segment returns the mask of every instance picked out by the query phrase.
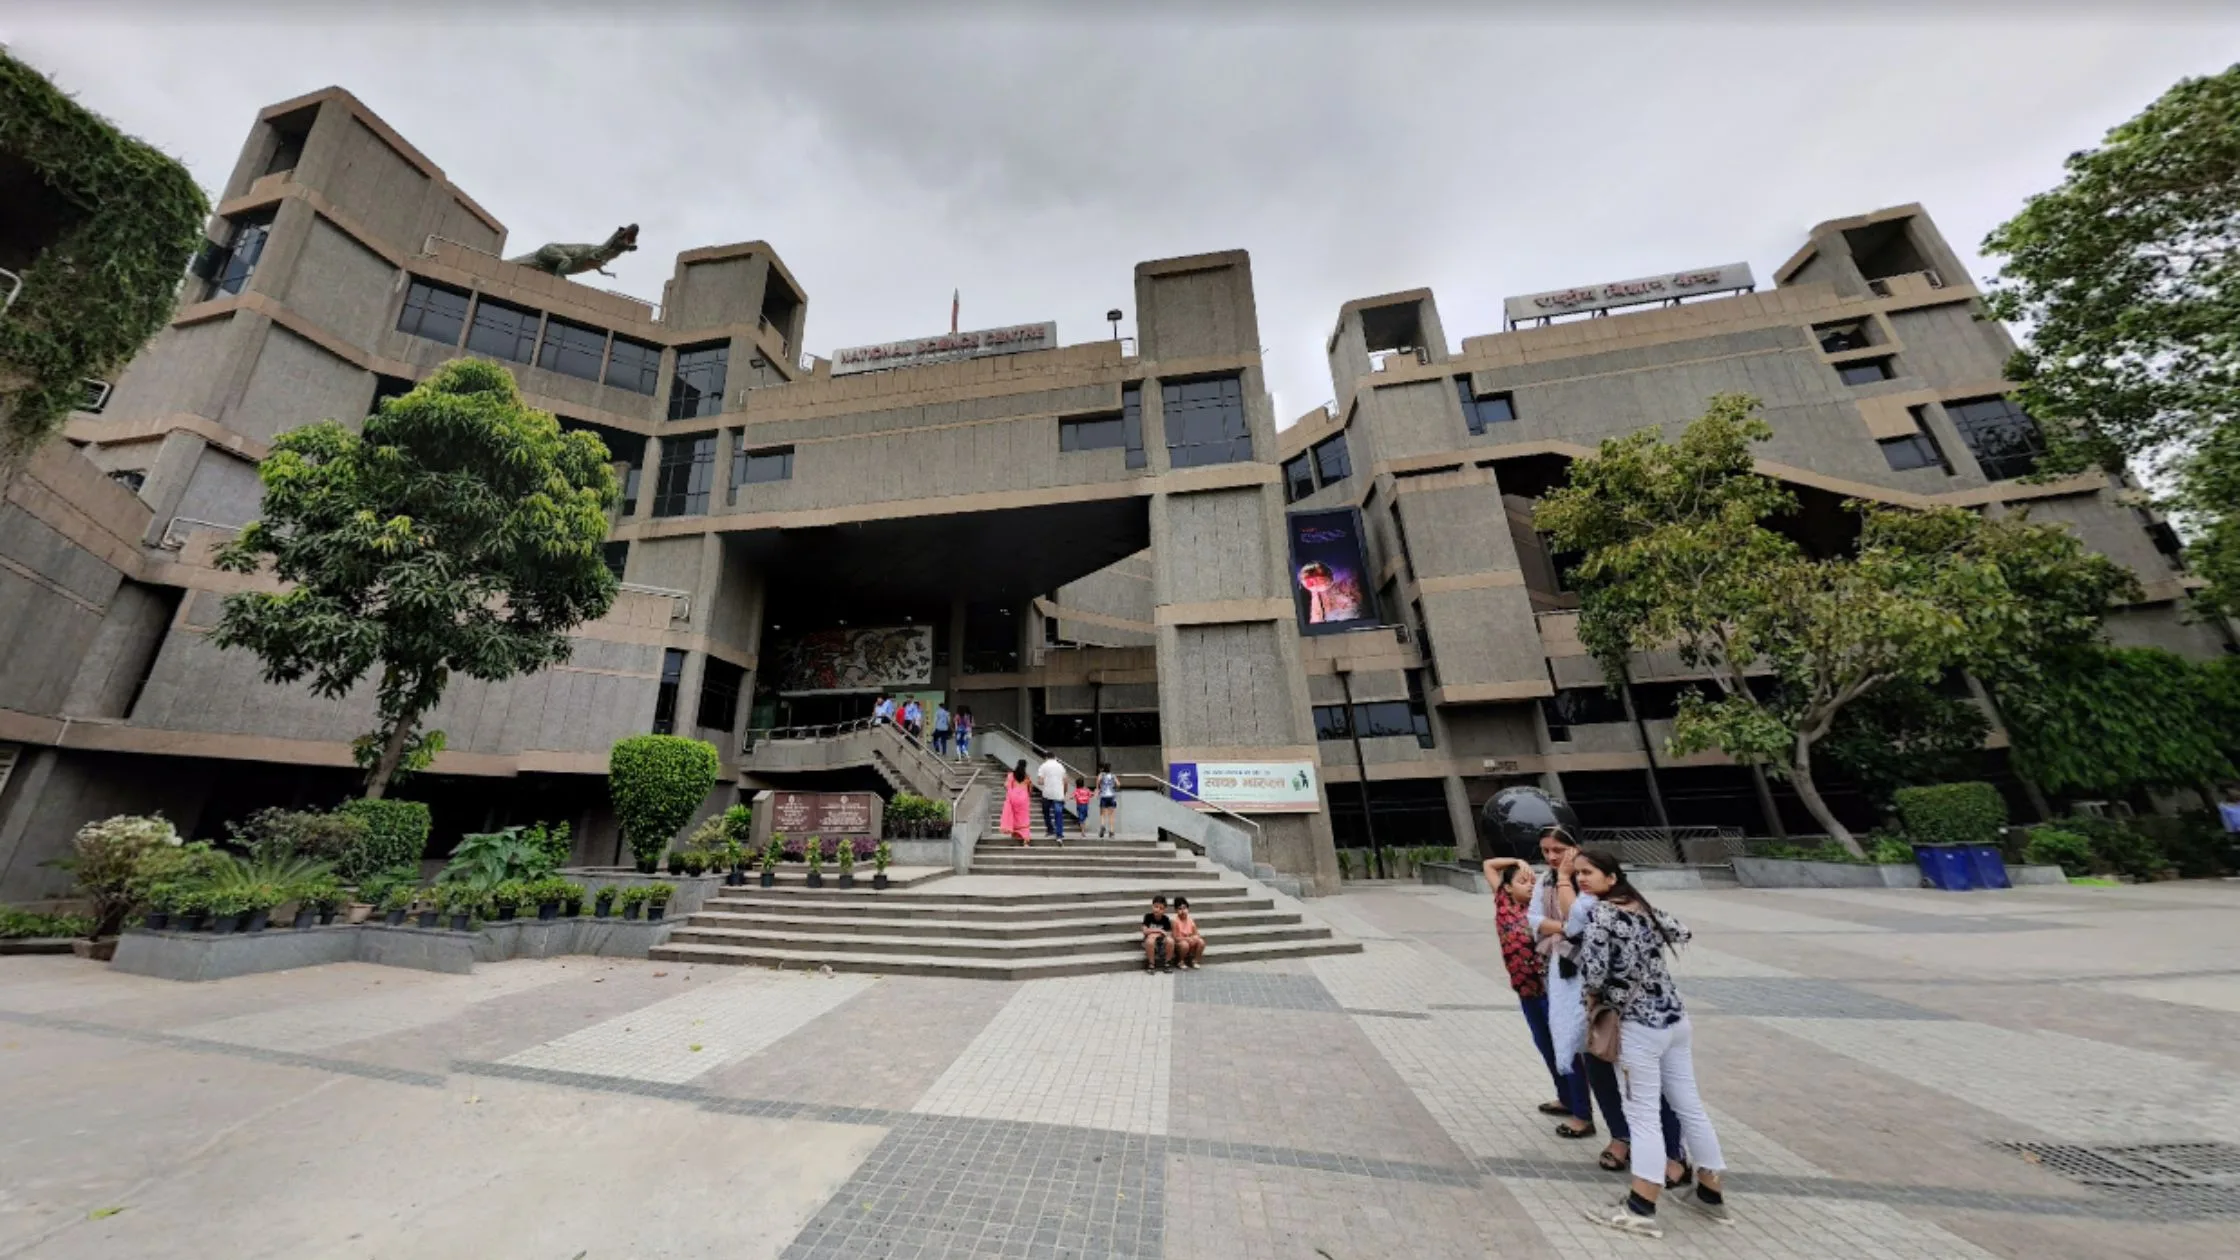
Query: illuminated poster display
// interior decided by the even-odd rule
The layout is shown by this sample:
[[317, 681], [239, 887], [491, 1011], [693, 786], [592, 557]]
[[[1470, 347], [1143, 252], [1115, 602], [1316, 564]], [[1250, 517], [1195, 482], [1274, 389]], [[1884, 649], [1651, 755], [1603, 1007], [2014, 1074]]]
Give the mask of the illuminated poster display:
[[1332, 633], [1375, 626], [1381, 622], [1369, 586], [1362, 517], [1356, 508], [1290, 513], [1287, 518], [1291, 581], [1302, 634]]

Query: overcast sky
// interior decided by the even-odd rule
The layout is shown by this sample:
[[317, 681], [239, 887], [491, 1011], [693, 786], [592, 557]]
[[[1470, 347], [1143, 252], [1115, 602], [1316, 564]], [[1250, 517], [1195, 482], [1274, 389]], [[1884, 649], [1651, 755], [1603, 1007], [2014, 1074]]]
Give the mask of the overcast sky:
[[509, 253], [641, 223], [641, 246], [606, 284], [655, 300], [679, 250], [765, 238], [809, 290], [809, 351], [943, 331], [956, 288], [967, 328], [1054, 319], [1069, 343], [1108, 335], [1107, 308], [1133, 309], [1131, 267], [1140, 260], [1240, 247], [1253, 254], [1261, 335], [1281, 424], [1333, 396], [1321, 348], [1342, 301], [1430, 285], [1451, 341], [1498, 329], [1503, 296], [1745, 259], [1765, 282], [1816, 221], [1919, 200], [1981, 275], [1974, 246], [2026, 196], [2059, 180], [2059, 163], [2180, 79], [2240, 60], [2240, 6], [1911, 8], [1866, 0], [1838, 11], [1883, 15], [1862, 26], [1795, 20], [1802, 6], [1680, 7], [1685, 21], [1655, 21], [1657, 9], [1357, 6], [1353, 22], [1210, 4], [1126, 19], [1060, 20], [1052, 9], [934, 4], [809, 21], [803, 5], [730, 17], [706, 8], [647, 18], [638, 4], [563, 7], [462, 3], [320, 13], [330, 6], [183, 4], [174, 12], [16, 0], [0, 18], [0, 39], [99, 112], [186, 161], [207, 190], [221, 184], [259, 107], [332, 83], [352, 90], [509, 227]]

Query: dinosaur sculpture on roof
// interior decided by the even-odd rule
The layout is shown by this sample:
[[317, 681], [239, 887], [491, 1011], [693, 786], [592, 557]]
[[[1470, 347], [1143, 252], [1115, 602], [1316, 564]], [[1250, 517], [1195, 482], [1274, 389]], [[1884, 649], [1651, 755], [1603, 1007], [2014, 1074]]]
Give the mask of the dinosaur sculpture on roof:
[[637, 248], [638, 225], [631, 224], [616, 229], [603, 244], [577, 243], [547, 243], [534, 252], [506, 260], [558, 276], [564, 277], [591, 271], [610, 276], [604, 265]]

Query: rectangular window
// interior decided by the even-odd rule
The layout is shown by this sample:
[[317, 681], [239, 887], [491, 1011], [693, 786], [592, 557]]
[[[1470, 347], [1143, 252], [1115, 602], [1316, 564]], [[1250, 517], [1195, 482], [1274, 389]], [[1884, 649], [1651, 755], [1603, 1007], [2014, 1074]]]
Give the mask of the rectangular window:
[[1873, 344], [1868, 334], [1866, 321], [1859, 320], [1813, 326], [1813, 331], [1823, 353], [1832, 354], [1867, 348]]
[[1341, 741], [1350, 739], [1350, 728], [1348, 724], [1346, 708], [1343, 704], [1314, 706], [1313, 711], [1318, 741]]
[[1064, 419], [1060, 421], [1061, 452], [1124, 448], [1125, 444], [1125, 423], [1120, 415], [1107, 415]]
[[212, 296], [240, 294], [254, 271], [272, 227], [272, 220], [269, 214], [260, 220], [240, 222], [233, 225], [228, 243], [211, 263]]
[[653, 515], [659, 517], [707, 513], [716, 455], [716, 437], [711, 436], [664, 441], [654, 494]]
[[1171, 468], [1183, 468], [1252, 460], [1253, 452], [1241, 391], [1241, 376], [1227, 376], [1163, 384], [1162, 393], [1164, 423]]
[[601, 330], [553, 318], [547, 320], [536, 360], [538, 366], [582, 379], [599, 381], [605, 352], [607, 334]]
[[677, 358], [668, 409], [668, 418], [674, 420], [716, 415], [722, 411], [727, 379], [728, 343], [679, 350]]
[[[1437, 670], [1435, 655], [1427, 620], [1420, 600], [1410, 601], [1418, 637], [1419, 653], [1435, 685], [1437, 680]], [[1411, 678], [1411, 683], [1420, 690], [1420, 680]], [[1409, 563], [1413, 572], [1412, 558]]]
[[1568, 728], [1581, 725], [1621, 723], [1627, 720], [1624, 701], [1619, 695], [1604, 687], [1561, 688], [1553, 697], [1543, 698], [1540, 703], [1553, 739], [1568, 740]]
[[1845, 385], [1860, 386], [1891, 379], [1893, 375], [1890, 358], [1875, 358], [1837, 365], [1839, 376]]
[[136, 493], [144, 487], [146, 476], [145, 470], [128, 470], [118, 469], [108, 473], [108, 478]]
[[1130, 384], [1123, 387], [1121, 416], [1125, 454], [1124, 466], [1129, 469], [1140, 469], [1148, 467], [1141, 421], [1141, 384]]
[[704, 673], [696, 720], [697, 726], [729, 732], [736, 718], [738, 701], [745, 674], [742, 667], [710, 655], [704, 660]]
[[1515, 421], [1516, 417], [1512, 396], [1506, 392], [1481, 396], [1474, 396], [1469, 378], [1465, 376], [1455, 378], [1459, 398], [1468, 431], [1474, 435], [1483, 434], [1489, 424]]
[[660, 347], [616, 335], [612, 340], [611, 352], [606, 366], [604, 380], [607, 385], [650, 396], [656, 393], [662, 351]]
[[2034, 421], [2019, 407], [2005, 398], [1996, 397], [1948, 402], [1943, 406], [1988, 480], [1997, 481], [2027, 476], [2035, 470], [2038, 458], [2044, 451], [2043, 439]]
[[681, 676], [686, 654], [683, 650], [671, 648], [665, 651], [652, 728], [654, 734], [673, 734]]
[[539, 312], [513, 306], [484, 297], [477, 302], [466, 347], [470, 351], [514, 362], [528, 363], [533, 361], [540, 317]]
[[1425, 705], [1419, 700], [1356, 703], [1352, 708], [1350, 719], [1345, 705], [1319, 705], [1313, 711], [1318, 741], [1347, 741], [1357, 732], [1362, 739], [1413, 737], [1421, 748], [1434, 748]]
[[749, 451], [742, 448], [733, 455], [732, 486], [789, 480], [792, 474], [793, 460], [793, 447]]
[[467, 293], [415, 279], [409, 284], [397, 327], [399, 331], [451, 345], [457, 345], [468, 314], [470, 299]]
[[626, 541], [609, 541], [602, 546], [602, 561], [618, 582], [624, 579], [630, 544]]
[[1313, 474], [1311, 454], [1302, 454], [1284, 462], [1282, 466], [1287, 502], [1296, 502], [1314, 493], [1317, 489]]
[[376, 388], [366, 415], [371, 416], [379, 413], [386, 402], [409, 393], [414, 387], [414, 382], [404, 378], [382, 375], [376, 377]]
[[1882, 439], [1878, 443], [1890, 468], [1895, 471], [1902, 471], [1943, 466], [1944, 461], [1932, 438], [1924, 432], [1894, 438]]
[[620, 515], [626, 518], [636, 515], [641, 478], [641, 469], [635, 464], [630, 464], [625, 469]]
[[1321, 486], [1327, 486], [1348, 479], [1351, 473], [1350, 457], [1345, 434], [1341, 432], [1316, 443], [1311, 449]]

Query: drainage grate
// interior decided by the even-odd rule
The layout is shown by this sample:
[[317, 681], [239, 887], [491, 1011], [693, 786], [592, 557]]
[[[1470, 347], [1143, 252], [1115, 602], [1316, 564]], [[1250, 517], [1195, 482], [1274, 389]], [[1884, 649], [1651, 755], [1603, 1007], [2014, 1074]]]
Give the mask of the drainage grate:
[[2048, 1143], [1998, 1143], [2000, 1147], [2068, 1179], [2113, 1194], [2152, 1215], [2240, 1214], [2240, 1146], [2218, 1142], [2149, 1143], [2114, 1146], [2084, 1146]]

